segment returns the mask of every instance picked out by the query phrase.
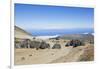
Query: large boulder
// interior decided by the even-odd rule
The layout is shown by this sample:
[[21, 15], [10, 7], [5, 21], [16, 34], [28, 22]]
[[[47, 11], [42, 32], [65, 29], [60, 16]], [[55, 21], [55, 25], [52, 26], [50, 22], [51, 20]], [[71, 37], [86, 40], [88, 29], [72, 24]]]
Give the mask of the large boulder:
[[21, 44], [20, 41], [19, 41], [15, 38], [14, 44], [15, 48], [21, 48]]
[[80, 46], [84, 46], [85, 45], [84, 42], [83, 42], [79, 40], [72, 40], [68, 42], [65, 46], [66, 47], [71, 46], [75, 47]]
[[53, 49], [61, 49], [61, 45], [59, 44], [54, 44], [52, 48]]
[[20, 41], [21, 45], [21, 48], [30, 48], [30, 42], [32, 42], [28, 39], [24, 39], [26, 40]]
[[32, 41], [30, 47], [31, 48], [36, 48], [37, 51], [40, 47], [41, 43], [42, 42], [37, 41]]
[[15, 43], [15, 48], [21, 48], [21, 44], [19, 43]]
[[49, 50], [50, 46], [48, 43], [47, 43], [43, 41], [42, 42], [38, 41], [32, 41], [31, 44], [30, 48], [31, 47], [32, 48], [36, 48], [36, 50], [40, 49], [44, 49], [48, 48]]
[[19, 41], [16, 42], [15, 40], [15, 48], [36, 48], [36, 50], [40, 49], [44, 49], [48, 48], [49, 50], [50, 46], [50, 45], [44, 41], [35, 41], [37, 40], [32, 41], [28, 39], [23, 39], [25, 40]]
[[41, 42], [40, 49], [43, 49], [50, 48], [50, 45], [49, 44], [45, 42]]

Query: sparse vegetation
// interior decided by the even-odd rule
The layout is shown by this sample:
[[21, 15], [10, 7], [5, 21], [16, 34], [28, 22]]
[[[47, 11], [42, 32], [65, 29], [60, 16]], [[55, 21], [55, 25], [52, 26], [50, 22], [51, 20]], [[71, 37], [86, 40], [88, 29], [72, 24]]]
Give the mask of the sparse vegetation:
[[31, 56], [32, 56], [32, 54], [28, 55]]
[[93, 61], [94, 59], [94, 47], [92, 46], [90, 46], [84, 49], [84, 53], [80, 56], [80, 61]]
[[21, 57], [21, 60], [25, 60], [25, 57]]

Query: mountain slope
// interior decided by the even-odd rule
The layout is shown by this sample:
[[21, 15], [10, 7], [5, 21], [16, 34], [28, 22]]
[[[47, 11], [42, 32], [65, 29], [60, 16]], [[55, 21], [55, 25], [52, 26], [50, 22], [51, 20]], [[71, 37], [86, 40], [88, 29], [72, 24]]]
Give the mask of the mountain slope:
[[31, 34], [20, 28], [16, 26], [15, 25], [15, 30], [14, 28], [15, 34], [15, 38], [28, 39], [32, 39], [33, 37]]
[[64, 35], [59, 38], [64, 39], [69, 39], [69, 40], [73, 39], [86, 40], [86, 41], [90, 40], [94, 40], [94, 36], [91, 34], [66, 34], [68, 35]]

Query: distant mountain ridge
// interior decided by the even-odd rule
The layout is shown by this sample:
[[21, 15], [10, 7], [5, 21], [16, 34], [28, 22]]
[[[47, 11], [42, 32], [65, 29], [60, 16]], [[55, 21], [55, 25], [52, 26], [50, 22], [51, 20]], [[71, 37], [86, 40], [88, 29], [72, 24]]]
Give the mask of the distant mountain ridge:
[[94, 35], [93, 35], [90, 33], [86, 34], [67, 34], [59, 37], [62, 39], [70, 39], [68, 40], [74, 39], [85, 40], [86, 41], [90, 40], [94, 40]]

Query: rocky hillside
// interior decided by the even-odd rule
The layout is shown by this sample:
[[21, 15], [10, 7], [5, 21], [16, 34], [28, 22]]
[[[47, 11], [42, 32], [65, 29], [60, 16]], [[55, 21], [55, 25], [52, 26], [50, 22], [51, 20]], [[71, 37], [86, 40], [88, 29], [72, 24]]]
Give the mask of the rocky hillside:
[[94, 41], [94, 36], [91, 34], [66, 34], [68, 35], [64, 35], [59, 38], [63, 39], [67, 39], [71, 40], [72, 39], [76, 39], [84, 41], [90, 41], [90, 39], [93, 43]]
[[20, 28], [16, 26], [15, 27], [15, 31], [14, 29], [15, 33], [15, 38], [28, 39], [32, 39], [33, 37], [31, 34]]

